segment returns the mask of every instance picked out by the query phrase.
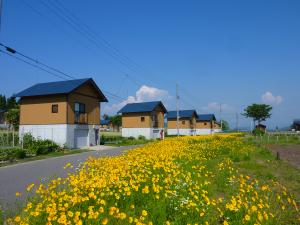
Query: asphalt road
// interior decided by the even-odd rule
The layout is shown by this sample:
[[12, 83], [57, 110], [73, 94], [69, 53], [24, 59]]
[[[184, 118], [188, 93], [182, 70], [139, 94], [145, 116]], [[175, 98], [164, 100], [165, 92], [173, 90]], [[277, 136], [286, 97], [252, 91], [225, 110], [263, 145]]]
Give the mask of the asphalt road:
[[[78, 168], [79, 168], [81, 163], [91, 156], [95, 157], [114, 156], [120, 155], [125, 150], [135, 148], [132, 146], [126, 146], [124, 147], [118, 147], [105, 150], [101, 150], [81, 153], [72, 155], [68, 155], [59, 157], [40, 160], [17, 164], [9, 166], [4, 167], [0, 167], [0, 204], [1, 208], [5, 211], [13, 211], [13, 209], [20, 207], [25, 201], [24, 200], [28, 197], [26, 194], [26, 189], [29, 184], [33, 183], [38, 186], [41, 182], [46, 183], [49, 179], [57, 177], [65, 177], [68, 173], [73, 172]], [[68, 163], [70, 163], [75, 167], [72, 169], [70, 168], [66, 170], [62, 168]], [[16, 197], [15, 192], [22, 192], [22, 197]]]

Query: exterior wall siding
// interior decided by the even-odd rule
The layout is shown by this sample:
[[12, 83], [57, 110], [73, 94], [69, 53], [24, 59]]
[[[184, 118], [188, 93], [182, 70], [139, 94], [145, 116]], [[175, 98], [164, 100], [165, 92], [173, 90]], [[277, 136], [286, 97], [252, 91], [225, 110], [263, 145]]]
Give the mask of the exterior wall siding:
[[[32, 125], [37, 124], [35, 125], [52, 124], [67, 124], [67, 100], [66, 96], [60, 95], [62, 96], [52, 96], [30, 97], [22, 98], [20, 106], [20, 124], [23, 125], [27, 124]], [[52, 113], [52, 107], [53, 103], [58, 105], [58, 113]]]
[[75, 120], [75, 116], [74, 112], [75, 108], [75, 104], [76, 102], [85, 104], [88, 122], [88, 124], [93, 125], [100, 125], [100, 104], [98, 99], [91, 97], [75, 93], [71, 93], [68, 97], [68, 124], [74, 124]]
[[212, 127], [212, 123], [209, 121], [197, 121], [196, 125], [197, 129], [211, 129]]
[[[130, 113], [126, 114], [123, 114], [122, 117], [122, 128], [150, 128], [151, 126], [151, 118], [150, 113]], [[145, 119], [142, 123], [141, 118], [142, 117], [146, 118]]]

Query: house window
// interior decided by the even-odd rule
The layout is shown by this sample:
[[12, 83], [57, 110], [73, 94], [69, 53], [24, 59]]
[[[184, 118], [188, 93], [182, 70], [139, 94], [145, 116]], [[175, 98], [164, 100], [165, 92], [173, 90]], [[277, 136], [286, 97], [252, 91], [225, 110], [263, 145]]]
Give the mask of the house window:
[[182, 121], [182, 125], [185, 125], [185, 121]]
[[74, 109], [75, 117], [75, 123], [87, 123], [87, 120], [85, 108], [85, 104], [81, 103], [75, 103]]
[[53, 104], [52, 107], [52, 113], [58, 113], [58, 104]]
[[145, 121], [145, 117], [141, 117], [141, 122], [144, 122]]

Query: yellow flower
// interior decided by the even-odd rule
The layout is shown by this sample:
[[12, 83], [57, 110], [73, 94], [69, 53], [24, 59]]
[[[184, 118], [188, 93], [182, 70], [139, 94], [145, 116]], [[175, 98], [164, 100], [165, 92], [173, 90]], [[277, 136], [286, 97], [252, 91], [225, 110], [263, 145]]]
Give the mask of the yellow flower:
[[14, 220], [16, 222], [20, 222], [21, 220], [20, 216], [16, 216]]
[[19, 192], [17, 192], [15, 193], [16, 197], [20, 197], [22, 194]]
[[142, 216], [144, 216], [144, 217], [148, 215], [147, 211], [146, 210], [142, 210]]
[[250, 220], [250, 217], [247, 213], [244, 218], [247, 222], [248, 221]]
[[102, 225], [106, 225], [108, 223], [108, 219], [106, 218], [104, 218], [101, 223]]
[[30, 189], [31, 191], [34, 186], [34, 183], [33, 183], [29, 185], [28, 186], [26, 189], [29, 193]]

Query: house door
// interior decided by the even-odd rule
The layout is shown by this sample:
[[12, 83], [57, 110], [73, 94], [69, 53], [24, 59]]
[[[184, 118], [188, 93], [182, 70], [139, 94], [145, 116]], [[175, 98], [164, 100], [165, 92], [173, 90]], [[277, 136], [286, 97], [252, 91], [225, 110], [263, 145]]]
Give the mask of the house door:
[[76, 148], [80, 148], [89, 146], [88, 145], [88, 129], [75, 129], [74, 131], [74, 135], [75, 141], [74, 139], [75, 147]]

